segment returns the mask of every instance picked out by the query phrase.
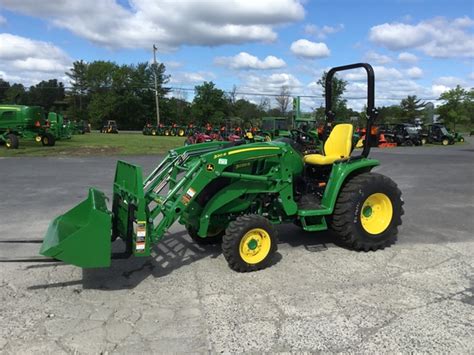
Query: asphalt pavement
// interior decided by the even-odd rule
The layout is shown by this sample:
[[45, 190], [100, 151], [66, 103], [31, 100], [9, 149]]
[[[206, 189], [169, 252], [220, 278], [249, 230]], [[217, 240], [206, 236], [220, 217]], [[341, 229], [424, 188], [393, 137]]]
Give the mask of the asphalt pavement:
[[[291, 225], [279, 227], [279, 251], [272, 267], [258, 272], [242, 274], [230, 270], [218, 246], [202, 247], [193, 243], [182, 226], [175, 225], [155, 248], [153, 257], [114, 261], [110, 269], [85, 270], [57, 263], [0, 263], [0, 353], [53, 353], [274, 352], [303, 351], [388, 353], [401, 352], [471, 353], [474, 348], [474, 238], [474, 140], [462, 145], [373, 149], [371, 156], [382, 161], [376, 171], [388, 175], [400, 186], [405, 202], [405, 213], [397, 244], [383, 251], [359, 253], [336, 246], [330, 233], [306, 233]], [[0, 239], [42, 239], [51, 219], [77, 204], [86, 197], [88, 186], [95, 186], [111, 196], [116, 157], [0, 158]], [[0, 257], [38, 254], [39, 244], [0, 244]], [[126, 157], [126, 160], [143, 166], [145, 173], [150, 172], [161, 159], [155, 156]]]

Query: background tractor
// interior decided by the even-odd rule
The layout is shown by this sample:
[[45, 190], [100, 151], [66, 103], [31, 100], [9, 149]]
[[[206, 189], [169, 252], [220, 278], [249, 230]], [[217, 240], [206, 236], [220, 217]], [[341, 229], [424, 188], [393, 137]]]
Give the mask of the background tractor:
[[10, 105], [0, 105], [0, 143], [4, 144], [7, 149], [18, 149], [20, 138], [32, 139], [43, 144], [43, 146], [54, 146], [56, 141], [55, 137], [50, 131], [46, 119], [45, 113], [42, 107], [36, 106]]
[[117, 124], [115, 120], [109, 120], [105, 122], [104, 123], [102, 127], [101, 126], [100, 133], [118, 134], [118, 128]]
[[[351, 124], [333, 125], [335, 117], [331, 107], [332, 79], [335, 72], [364, 67], [368, 76], [367, 128], [369, 132], [378, 114], [374, 106], [374, 73], [370, 64], [360, 63], [331, 69], [326, 76], [326, 140], [320, 153], [306, 154], [307, 133], [293, 129], [287, 137], [268, 142], [237, 145], [232, 142], [219, 141], [185, 146], [172, 150], [144, 181], [141, 168], [122, 161], [118, 161], [113, 188], [112, 211], [108, 211], [105, 194], [91, 187], [88, 199], [51, 222], [41, 248], [42, 255], [82, 267], [109, 267], [112, 259], [132, 256], [145, 257], [151, 254], [153, 244], [159, 242], [176, 221], [184, 225], [193, 240], [201, 244], [221, 242], [223, 254], [231, 269], [241, 272], [255, 271], [270, 266], [278, 245], [276, 225], [283, 223], [295, 223], [306, 231], [316, 232], [330, 228], [341, 241], [354, 250], [366, 251], [382, 249], [395, 242], [403, 211], [401, 193], [397, 186], [390, 178], [370, 171], [380, 162], [368, 158], [370, 150], [370, 136], [366, 139], [360, 156], [351, 156], [353, 129]], [[120, 238], [124, 243], [124, 253], [111, 254], [111, 242]]]
[[422, 138], [428, 143], [439, 143], [445, 146], [454, 144], [455, 140], [454, 136], [450, 133], [444, 125], [439, 123], [429, 124], [425, 126], [422, 132]]
[[393, 142], [400, 146], [418, 146], [422, 145], [426, 143], [423, 139], [423, 137], [419, 129], [415, 125], [407, 123], [400, 124], [395, 124], [389, 129], [384, 132], [385, 139], [389, 142]]

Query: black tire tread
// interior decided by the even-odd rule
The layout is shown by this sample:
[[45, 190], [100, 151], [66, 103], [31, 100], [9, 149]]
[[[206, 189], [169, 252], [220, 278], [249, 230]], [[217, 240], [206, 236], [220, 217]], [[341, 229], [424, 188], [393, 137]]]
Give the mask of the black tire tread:
[[[357, 175], [349, 180], [342, 189], [337, 199], [336, 205], [332, 216], [330, 220], [331, 228], [338, 236], [342, 242], [352, 249], [359, 251], [371, 251], [380, 250], [390, 246], [397, 241], [398, 227], [402, 224], [401, 217], [404, 213], [403, 206], [403, 199], [401, 199], [401, 193], [394, 181], [383, 175], [376, 173], [369, 172]], [[401, 201], [400, 215], [394, 215], [395, 220], [389, 230], [390, 234], [389, 238], [378, 242], [375, 238], [372, 242], [363, 242], [356, 237], [353, 232], [353, 225], [352, 202], [354, 195], [361, 187], [375, 182], [375, 180], [379, 180], [383, 184], [396, 191], [396, 195]]]
[[[273, 256], [277, 250], [278, 237], [276, 231], [266, 218], [259, 215], [244, 215], [231, 222], [227, 228], [223, 237], [222, 244], [223, 255], [227, 261], [230, 268], [238, 272], [250, 272], [260, 270], [270, 266]], [[239, 244], [242, 237], [248, 230], [249, 226], [254, 227], [263, 227], [268, 231], [272, 238], [272, 242], [270, 251], [267, 257], [260, 263], [252, 265], [245, 263], [235, 251], [236, 249], [236, 243]]]

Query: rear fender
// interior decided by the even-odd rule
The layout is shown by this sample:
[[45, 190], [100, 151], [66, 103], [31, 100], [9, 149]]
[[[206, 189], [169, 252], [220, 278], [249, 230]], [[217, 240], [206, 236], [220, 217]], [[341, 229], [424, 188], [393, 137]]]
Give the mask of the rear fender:
[[341, 189], [350, 176], [351, 176], [370, 171], [374, 167], [380, 165], [379, 161], [372, 159], [358, 159], [356, 160], [350, 160], [334, 164], [322, 199], [322, 206], [324, 210], [324, 214], [328, 215], [333, 213], [334, 207], [338, 196]]

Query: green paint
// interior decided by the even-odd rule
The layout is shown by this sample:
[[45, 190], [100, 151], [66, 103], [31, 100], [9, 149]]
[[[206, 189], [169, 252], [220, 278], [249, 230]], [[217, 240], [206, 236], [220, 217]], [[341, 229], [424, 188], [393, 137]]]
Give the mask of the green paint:
[[251, 239], [248, 243], [247, 245], [250, 250], [255, 250], [257, 248], [258, 244], [258, 243], [255, 239]]
[[362, 212], [364, 216], [364, 217], [369, 218], [372, 214], [372, 210], [371, 206], [366, 206], [363, 210]]
[[[295, 178], [303, 174], [304, 165], [301, 155], [285, 142], [273, 141], [235, 146], [227, 142], [215, 142], [192, 145], [171, 150], [159, 166], [144, 181], [140, 167], [121, 161], [117, 165], [113, 190], [112, 211], [107, 211], [104, 194], [94, 189], [90, 190], [89, 197], [75, 208], [54, 220], [46, 234], [41, 253], [81, 267], [104, 267], [110, 265], [111, 251], [111, 233], [131, 246], [131, 253], [136, 256], [150, 256], [151, 245], [160, 241], [171, 226], [177, 221], [184, 225], [193, 226], [201, 237], [205, 237], [218, 227], [224, 228], [238, 215], [251, 213], [264, 214], [273, 225], [300, 218], [303, 229], [310, 231], [318, 231], [328, 229], [324, 216], [331, 214], [340, 189], [346, 179], [354, 173], [369, 170], [378, 164], [377, 160], [363, 159], [334, 163], [322, 201], [321, 208], [314, 210], [299, 210], [293, 195]], [[144, 247], [138, 234], [137, 224], [146, 229]], [[254, 250], [256, 241], [252, 239], [248, 244], [249, 249]], [[205, 169], [210, 163], [215, 167], [212, 171]], [[204, 192], [208, 197], [202, 199]]]

